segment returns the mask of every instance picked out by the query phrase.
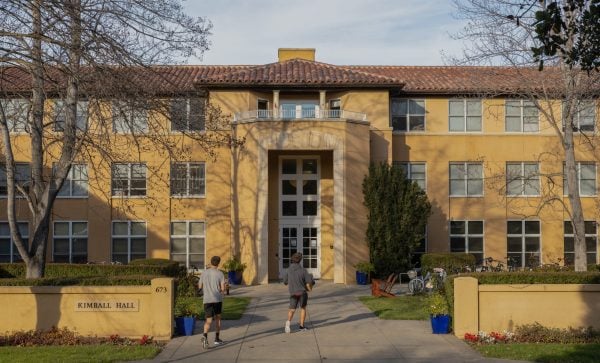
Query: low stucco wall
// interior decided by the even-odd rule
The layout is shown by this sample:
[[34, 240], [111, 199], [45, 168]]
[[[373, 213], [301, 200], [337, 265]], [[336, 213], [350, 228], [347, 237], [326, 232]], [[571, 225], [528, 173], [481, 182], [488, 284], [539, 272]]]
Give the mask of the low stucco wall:
[[115, 334], [123, 337], [138, 338], [144, 335], [152, 336], [157, 340], [167, 340], [172, 337], [173, 323], [174, 283], [172, 278], [158, 278], [152, 280], [151, 286], [75, 286], [63, 287], [47, 286], [25, 287], [0, 287], [0, 305], [2, 309], [0, 316], [0, 333], [34, 330], [47, 330], [54, 326], [61, 328], [67, 328], [85, 336], [109, 336]]
[[477, 279], [470, 277], [461, 277], [454, 280], [454, 332], [456, 336], [462, 338], [465, 333], [500, 331], [506, 330], [513, 331], [516, 326], [538, 322], [543, 326], [560, 328], [575, 327], [591, 327], [600, 328], [600, 285], [584, 284], [545, 284], [523, 285], [478, 285]]

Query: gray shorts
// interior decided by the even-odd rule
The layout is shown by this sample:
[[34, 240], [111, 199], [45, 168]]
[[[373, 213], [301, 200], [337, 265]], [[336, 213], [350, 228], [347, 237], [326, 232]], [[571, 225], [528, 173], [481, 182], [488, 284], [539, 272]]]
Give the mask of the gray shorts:
[[304, 291], [303, 293], [290, 295], [290, 299], [289, 306], [290, 309], [297, 309], [299, 304], [301, 308], [305, 308], [307, 304], [308, 299], [308, 295], [306, 291]]

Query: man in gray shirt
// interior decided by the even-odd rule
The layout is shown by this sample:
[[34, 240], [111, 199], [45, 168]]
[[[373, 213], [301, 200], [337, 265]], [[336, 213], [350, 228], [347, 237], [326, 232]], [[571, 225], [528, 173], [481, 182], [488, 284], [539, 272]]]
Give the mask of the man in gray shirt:
[[284, 276], [284, 284], [288, 286], [290, 296], [288, 314], [288, 318], [286, 322], [284, 331], [289, 334], [291, 332], [290, 325], [296, 309], [300, 306], [299, 331], [304, 331], [309, 329], [304, 326], [306, 315], [306, 309], [308, 298], [307, 291], [311, 291], [314, 284], [314, 281], [312, 277], [300, 264], [303, 257], [301, 253], [294, 253], [291, 257], [291, 263]]
[[210, 329], [213, 317], [215, 318], [216, 326], [216, 337], [213, 345], [220, 345], [225, 343], [220, 339], [221, 319], [223, 295], [225, 288], [225, 279], [223, 274], [218, 268], [221, 259], [218, 255], [211, 258], [211, 265], [201, 275], [199, 281], [199, 288], [203, 290], [203, 300], [205, 315], [204, 333], [201, 339], [203, 348], [207, 349], [209, 345], [208, 337], [208, 333]]

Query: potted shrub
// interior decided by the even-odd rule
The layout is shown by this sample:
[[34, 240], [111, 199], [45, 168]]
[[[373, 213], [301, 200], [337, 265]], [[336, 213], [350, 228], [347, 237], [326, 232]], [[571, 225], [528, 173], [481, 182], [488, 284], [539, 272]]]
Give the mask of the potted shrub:
[[365, 261], [361, 261], [355, 265], [356, 271], [356, 280], [357, 284], [362, 285], [366, 285], [368, 282], [370, 274], [371, 273], [375, 271], [375, 269], [374, 265], [370, 262]]
[[175, 307], [175, 316], [176, 328], [179, 335], [191, 336], [193, 333], [196, 319], [200, 317], [200, 304], [198, 303], [196, 298], [185, 298], [181, 297], [176, 300]]
[[432, 293], [427, 300], [427, 305], [430, 316], [432, 331], [435, 334], [446, 334], [450, 332], [450, 321], [449, 308], [448, 304], [444, 295], [440, 293]]
[[222, 266], [228, 273], [228, 278], [231, 284], [237, 285], [241, 285], [242, 274], [246, 267], [247, 267], [245, 263], [241, 263], [241, 261], [237, 257], [233, 256], [225, 262]]

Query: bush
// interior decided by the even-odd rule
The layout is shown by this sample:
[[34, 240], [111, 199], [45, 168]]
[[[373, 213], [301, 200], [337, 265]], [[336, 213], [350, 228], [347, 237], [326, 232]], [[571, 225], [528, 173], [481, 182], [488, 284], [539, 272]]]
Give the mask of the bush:
[[197, 319], [200, 317], [203, 308], [201, 304], [199, 299], [195, 298], [183, 297], [178, 297], [175, 303], [175, 307], [174, 311], [175, 317], [193, 317]]
[[223, 268], [229, 272], [229, 271], [233, 271], [242, 272], [246, 269], [247, 265], [245, 263], [241, 263], [241, 262], [237, 257], [233, 256], [230, 258], [222, 264], [222, 268]]
[[514, 340], [518, 342], [527, 343], [546, 343], [575, 344], [600, 343], [600, 331], [594, 329], [590, 327], [586, 328], [572, 328], [570, 327], [566, 329], [545, 327], [536, 322], [537, 323], [518, 326], [516, 327]]
[[199, 277], [193, 274], [188, 274], [186, 273], [178, 278], [175, 283], [176, 295], [178, 297], [193, 297], [198, 296], [198, 287]]
[[[45, 275], [46, 278], [55, 278], [95, 276], [118, 276], [141, 275], [149, 275], [173, 277], [178, 277], [180, 273], [180, 268], [178, 263], [174, 261], [169, 261], [169, 263], [151, 264], [143, 264], [143, 263], [123, 265], [97, 264], [74, 264], [52, 263], [46, 264]], [[0, 266], [0, 278], [24, 278], [26, 269], [24, 263], [2, 263]]]
[[151, 344], [158, 345], [150, 336], [144, 335], [141, 339], [137, 340], [119, 337], [118, 335], [113, 335], [109, 337], [88, 337], [79, 335], [75, 332], [65, 328], [59, 329], [54, 327], [46, 331], [35, 330], [14, 332], [9, 335], [0, 336], [0, 346], [66, 346], [96, 344], [129, 345], [147, 345]]
[[365, 261], [360, 261], [362, 262], [359, 262], [354, 266], [358, 272], [364, 273], [367, 274], [371, 273], [375, 271], [375, 267], [373, 263]]
[[160, 277], [153, 275], [131, 275], [127, 276], [94, 276], [55, 278], [26, 279], [22, 278], [6, 278], [0, 279], [0, 286], [119, 286], [127, 286], [150, 285], [153, 278]]
[[430, 314], [434, 316], [441, 315], [449, 315], [449, 308], [446, 299], [444, 295], [440, 293], [433, 293], [427, 297], [427, 309]]
[[154, 266], [160, 265], [161, 266], [165, 266], [173, 264], [177, 264], [179, 263], [168, 259], [154, 258], [148, 258], [146, 259], [137, 259], [133, 260], [128, 263], [129, 266], [135, 265]]
[[474, 255], [463, 253], [428, 253], [421, 256], [421, 266], [423, 274], [427, 272], [432, 272], [434, 268], [443, 268], [449, 274], [457, 273], [464, 271], [465, 267], [474, 268], [476, 260]]

